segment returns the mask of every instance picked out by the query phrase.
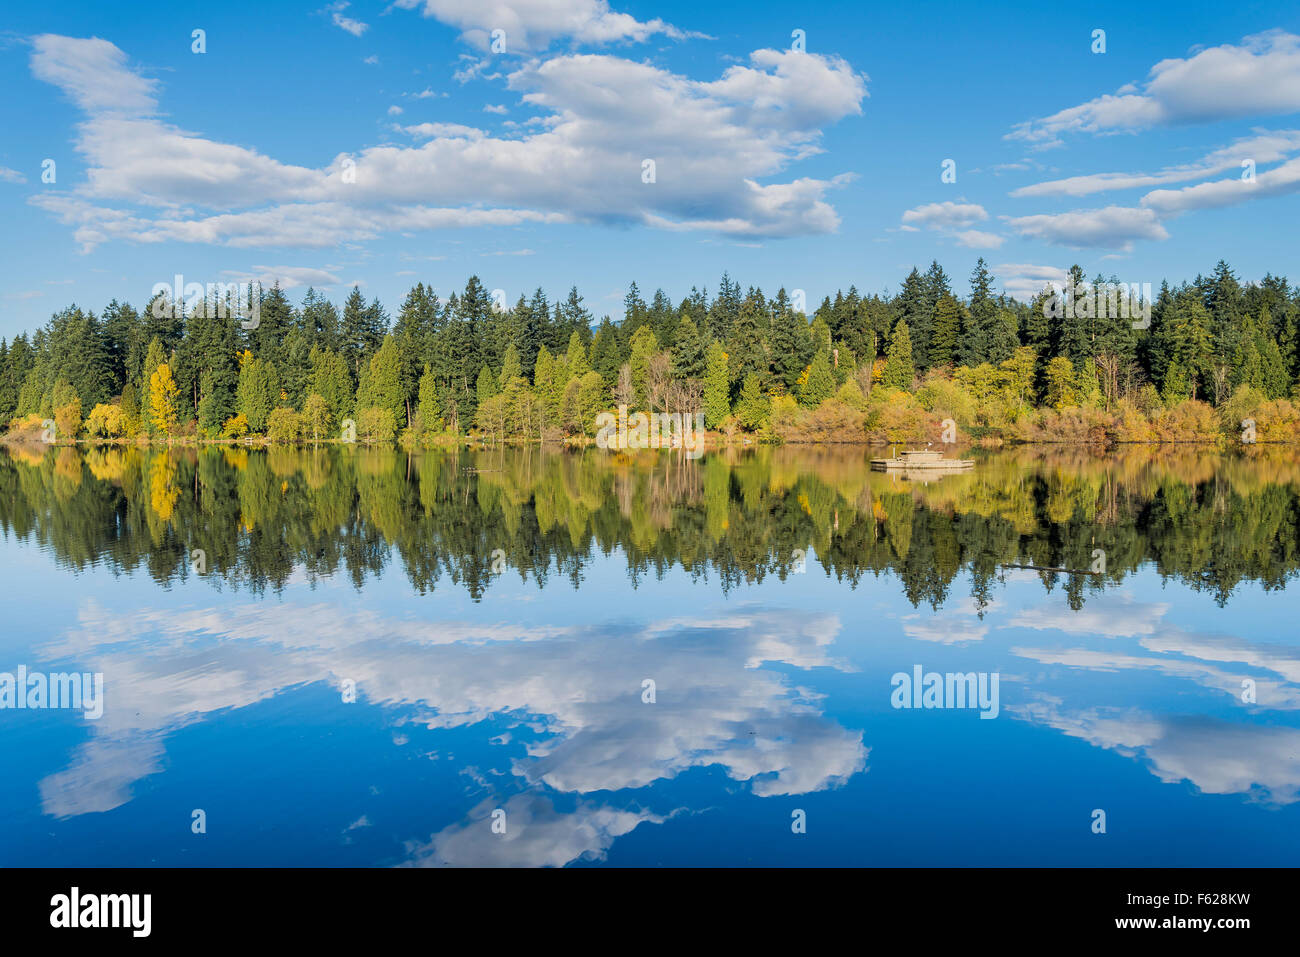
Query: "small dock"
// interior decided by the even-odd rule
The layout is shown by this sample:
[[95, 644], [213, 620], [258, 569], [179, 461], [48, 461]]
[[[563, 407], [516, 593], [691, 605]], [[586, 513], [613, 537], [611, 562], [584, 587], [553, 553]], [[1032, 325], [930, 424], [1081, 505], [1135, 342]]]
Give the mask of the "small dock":
[[974, 468], [974, 460], [944, 458], [941, 451], [927, 450], [905, 450], [893, 458], [871, 459], [870, 464], [871, 469], [877, 471], [898, 471], [932, 473], [961, 472]]

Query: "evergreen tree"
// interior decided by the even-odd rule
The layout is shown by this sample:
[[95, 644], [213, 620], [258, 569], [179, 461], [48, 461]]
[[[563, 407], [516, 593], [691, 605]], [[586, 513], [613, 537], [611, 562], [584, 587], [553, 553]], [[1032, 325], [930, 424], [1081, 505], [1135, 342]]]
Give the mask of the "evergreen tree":
[[253, 356], [248, 356], [241, 366], [237, 390], [237, 406], [239, 413], [243, 414], [251, 431], [260, 433], [265, 431], [271, 410], [275, 408], [278, 395], [271, 366], [266, 362]]
[[431, 370], [426, 368], [419, 381], [419, 389], [418, 412], [425, 431], [430, 434], [437, 434], [443, 431], [444, 426], [441, 416], [441, 408], [436, 389], [436, 379]]
[[580, 379], [589, 371], [591, 371], [587, 358], [586, 352], [581, 335], [575, 330], [571, 334], [568, 344], [566, 362], [567, 381], [576, 378]]
[[369, 408], [378, 408], [392, 413], [394, 423], [407, 422], [406, 409], [406, 395], [401, 381], [402, 365], [396, 336], [389, 334], [384, 337], [380, 348], [371, 358], [357, 390], [357, 415]]
[[316, 347], [312, 349], [309, 358], [310, 369], [307, 388], [308, 393], [320, 395], [324, 399], [330, 420], [335, 423], [340, 423], [351, 415], [353, 404], [353, 395], [346, 362], [340, 354], [327, 348]]
[[707, 335], [711, 338], [723, 342], [729, 341], [732, 327], [739, 313], [741, 300], [739, 285], [731, 281], [729, 275], [724, 272], [718, 294], [708, 311]]
[[632, 383], [635, 394], [634, 402], [639, 405], [647, 405], [648, 401], [646, 386], [650, 359], [658, 350], [658, 343], [652, 330], [646, 325], [642, 325], [631, 338], [629, 362], [631, 369]]
[[769, 404], [762, 393], [758, 375], [751, 373], [744, 378], [736, 408], [737, 417], [742, 427], [751, 431], [757, 430], [767, 421]]
[[958, 339], [962, 325], [962, 313], [958, 302], [951, 294], [944, 294], [938, 301], [935, 308], [933, 326], [930, 341], [928, 367], [932, 368], [953, 364], [958, 344]]
[[593, 370], [600, 373], [607, 389], [612, 388], [616, 382], [621, 359], [617, 330], [607, 315], [599, 325], [591, 346], [590, 363]]
[[906, 323], [909, 332], [915, 332], [910, 339], [914, 353], [910, 361], [913, 367], [923, 369], [927, 367], [929, 359], [929, 340], [933, 316], [933, 307], [931, 303], [929, 281], [914, 267], [905, 279], [895, 307], [900, 322]]
[[672, 369], [674, 377], [678, 379], [703, 379], [706, 367], [706, 341], [691, 317], [686, 314], [677, 326], [677, 336], [672, 353]]
[[519, 357], [518, 350], [513, 342], [506, 347], [499, 381], [500, 389], [505, 390], [513, 387], [518, 379], [522, 377], [521, 363]]
[[753, 374], [762, 388], [770, 374], [771, 361], [766, 340], [770, 330], [766, 315], [766, 304], [761, 295], [752, 290], [741, 303], [731, 324], [731, 333], [727, 347], [730, 368], [737, 381], [741, 381]]
[[487, 365], [482, 365], [476, 381], [476, 394], [479, 407], [482, 407], [483, 403], [500, 393], [498, 383]]
[[338, 349], [341, 341], [339, 312], [333, 303], [327, 299], [318, 295], [313, 288], [309, 287], [302, 305], [301, 314], [302, 325], [308, 336], [310, 346], [334, 350]]
[[773, 317], [771, 348], [771, 366], [775, 379], [788, 390], [793, 392], [800, 376], [811, 360], [813, 344], [806, 316], [792, 309], [785, 302], [785, 292], [783, 288], [779, 293]]
[[913, 364], [913, 352], [908, 323], [901, 318], [895, 327], [891, 338], [882, 380], [883, 385], [898, 389], [910, 389], [915, 377], [915, 370]]
[[706, 366], [703, 402], [707, 428], [718, 428], [721, 423], [730, 413], [730, 378], [727, 355], [716, 340], [711, 342], [706, 352]]
[[825, 352], [819, 351], [814, 358], [808, 370], [807, 377], [801, 389], [800, 402], [809, 407], [815, 407], [835, 393], [836, 384], [830, 363]]

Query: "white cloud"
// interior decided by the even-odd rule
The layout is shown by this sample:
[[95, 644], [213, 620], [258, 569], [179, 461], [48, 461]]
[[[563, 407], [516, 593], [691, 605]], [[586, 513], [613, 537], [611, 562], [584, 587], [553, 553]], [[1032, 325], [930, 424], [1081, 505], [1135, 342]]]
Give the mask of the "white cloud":
[[939, 203], [931, 203], [905, 211], [902, 216], [902, 223], [910, 225], [921, 225], [933, 228], [945, 227], [958, 228], [969, 226], [988, 219], [987, 211], [979, 204], [961, 203], [946, 201]]
[[1051, 244], [1080, 248], [1101, 248], [1129, 250], [1135, 240], [1164, 240], [1169, 236], [1153, 209], [1111, 206], [1105, 208], [1007, 218], [1008, 225], [1021, 236], [1038, 239]]
[[973, 230], [958, 231], [953, 235], [958, 244], [967, 248], [980, 249], [997, 249], [1005, 242], [1005, 237], [985, 231]]
[[129, 68], [125, 53], [109, 41], [96, 38], [74, 38], [45, 33], [32, 39], [31, 69], [35, 77], [60, 88], [86, 113], [100, 115], [152, 116], [156, 109], [156, 81], [144, 78]]
[[1214, 151], [1194, 164], [1167, 167], [1155, 173], [1134, 173], [1112, 172], [1091, 174], [1034, 184], [1016, 189], [1010, 195], [1014, 197], [1031, 197], [1057, 195], [1082, 196], [1098, 192], [1160, 185], [1191, 180], [1219, 174], [1231, 169], [1240, 173], [1242, 160], [1252, 160], [1258, 165], [1280, 161], [1300, 149], [1300, 130], [1263, 131]]
[[5, 167], [0, 166], [0, 181], [22, 184], [26, 182], [25, 176], [18, 171]]
[[[867, 80], [838, 58], [784, 51], [756, 51], [747, 65], [731, 66], [717, 82], [698, 82], [647, 64], [601, 55], [571, 55], [527, 63], [508, 78], [508, 85], [547, 117], [542, 129], [512, 139], [466, 127], [427, 123], [403, 129], [427, 141], [417, 146], [376, 145], [355, 154], [355, 182], [348, 182], [348, 155], [338, 155], [322, 168], [287, 165], [249, 148], [209, 140], [154, 118], [153, 87], [130, 72], [120, 51], [103, 41], [54, 38], [33, 53], [33, 71], [68, 91], [88, 108], [76, 145], [87, 161], [87, 179], [74, 193], [43, 193], [31, 201], [75, 226], [84, 249], [114, 238], [151, 243], [167, 239], [239, 246], [321, 245], [372, 238], [387, 232], [525, 222], [637, 223], [675, 230], [703, 230], [747, 238], [833, 232], [840, 221], [824, 195], [848, 177], [761, 183], [818, 150], [823, 126], [860, 112]], [[657, 163], [656, 183], [642, 183], [643, 159]], [[85, 51], [97, 73], [85, 76]]]
[[1018, 124], [1006, 138], [1045, 144], [1057, 142], [1062, 134], [1076, 132], [1104, 133], [1131, 132], [1160, 125], [1171, 126], [1261, 115], [1288, 114], [1300, 110], [1300, 37], [1280, 30], [1244, 38], [1239, 45], [1226, 44], [1201, 51], [1185, 59], [1171, 58], [1155, 63], [1143, 88], [1103, 96], [1040, 119]]
[[1145, 195], [1141, 201], [1143, 207], [1153, 210], [1164, 217], [1200, 209], [1225, 207], [1245, 202], [1285, 195], [1300, 190], [1300, 157], [1289, 161], [1273, 169], [1257, 173], [1254, 182], [1243, 181], [1239, 176], [1175, 190], [1155, 190]]
[[556, 39], [570, 39], [587, 44], [605, 44], [617, 41], [643, 42], [653, 35], [660, 34], [679, 39], [688, 35], [658, 18], [642, 23], [630, 15], [612, 12], [606, 0], [395, 0], [394, 7], [411, 10], [419, 9], [424, 17], [434, 19], [459, 29], [463, 40], [481, 49], [488, 49], [493, 29], [505, 31], [506, 51], [542, 49]]
[[368, 24], [345, 16], [343, 12], [351, 4], [348, 2], [336, 2], [326, 7], [324, 12], [329, 13], [334, 24], [354, 36], [359, 37], [368, 29]]
[[990, 232], [963, 228], [988, 219], [988, 213], [981, 205], [963, 202], [944, 201], [922, 205], [905, 211], [902, 215], [900, 230], [913, 233], [923, 227], [951, 236], [960, 246], [979, 249], [996, 248], [1002, 245], [1005, 238]]

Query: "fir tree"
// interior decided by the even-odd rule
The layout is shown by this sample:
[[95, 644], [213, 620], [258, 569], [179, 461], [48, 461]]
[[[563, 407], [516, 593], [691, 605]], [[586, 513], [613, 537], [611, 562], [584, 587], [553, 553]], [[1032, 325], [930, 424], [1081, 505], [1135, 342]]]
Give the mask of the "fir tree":
[[830, 363], [825, 352], [819, 351], [813, 360], [808, 370], [807, 377], [801, 389], [800, 399], [803, 404], [809, 407], [815, 407], [835, 393], [836, 384]]
[[728, 357], [718, 341], [712, 341], [706, 351], [706, 366], [703, 401], [707, 428], [718, 428], [721, 423], [730, 413], [730, 376], [728, 368]]
[[898, 389], [910, 389], [915, 377], [915, 371], [912, 358], [913, 353], [908, 323], [900, 318], [892, 333], [882, 380], [883, 385]]
[[962, 322], [961, 310], [957, 300], [951, 295], [943, 295], [936, 304], [932, 331], [929, 348], [929, 361], [927, 365], [931, 368], [949, 365], [954, 361]]
[[704, 375], [706, 367], [706, 341], [691, 317], [686, 314], [677, 326], [677, 337], [673, 347], [672, 356], [673, 363], [672, 368], [674, 377], [680, 379], [701, 379]]

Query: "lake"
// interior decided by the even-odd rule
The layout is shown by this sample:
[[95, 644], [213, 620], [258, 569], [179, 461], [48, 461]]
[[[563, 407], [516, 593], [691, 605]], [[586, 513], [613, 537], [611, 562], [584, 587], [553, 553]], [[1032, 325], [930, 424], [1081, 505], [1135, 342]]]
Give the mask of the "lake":
[[5, 579], [0, 673], [102, 675], [101, 714], [23, 696], [17, 677], [1, 715], [0, 864], [53, 866], [834, 865], [1291, 865], [1300, 855], [1300, 457], [1266, 448], [1225, 455], [1179, 446], [1102, 456], [1052, 446], [973, 454], [975, 470], [922, 482], [867, 470], [879, 450], [790, 448], [712, 452], [695, 461], [660, 452], [428, 451], [333, 446], [315, 449], [0, 448], [0, 565]]

